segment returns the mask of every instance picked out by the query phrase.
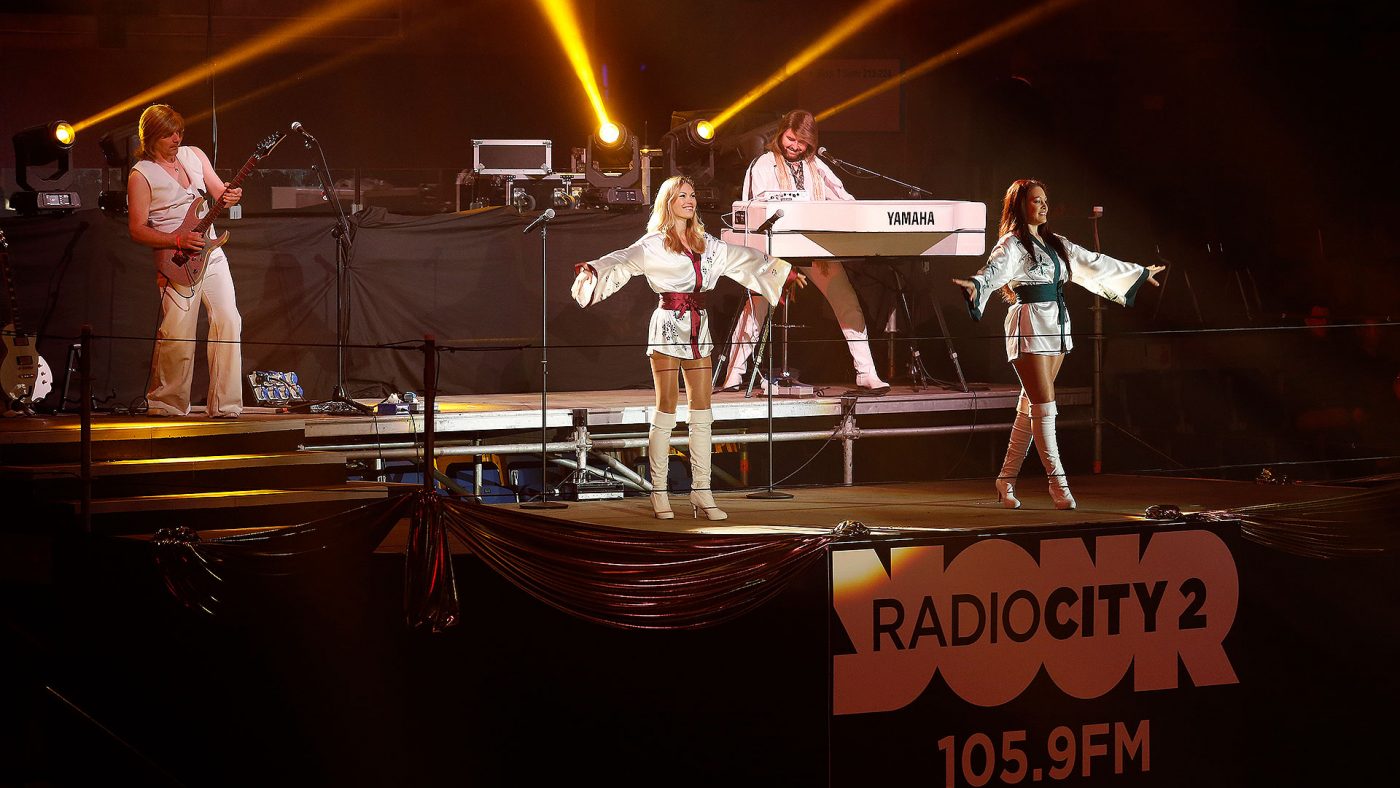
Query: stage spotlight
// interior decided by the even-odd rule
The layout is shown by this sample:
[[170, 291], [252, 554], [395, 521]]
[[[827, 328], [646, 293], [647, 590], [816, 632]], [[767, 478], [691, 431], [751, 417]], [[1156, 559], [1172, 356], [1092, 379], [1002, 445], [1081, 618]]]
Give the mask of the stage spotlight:
[[632, 187], [641, 179], [641, 157], [637, 138], [624, 127], [611, 122], [603, 124], [595, 134], [590, 135], [585, 153], [585, 177], [590, 186], [600, 190], [612, 188], [625, 189]]
[[623, 129], [618, 125], [609, 121], [601, 124], [597, 136], [600, 142], [606, 146], [615, 146], [621, 138]]
[[[119, 182], [121, 188], [111, 189], [103, 189], [99, 194], [99, 208], [107, 212], [123, 214], [127, 209], [125, 185], [127, 175], [140, 155], [140, 142], [138, 124], [130, 123], [113, 129], [102, 135], [99, 142], [106, 166], [120, 171]], [[104, 184], [107, 175], [104, 171]]]
[[715, 207], [715, 190], [710, 186], [715, 176], [714, 128], [708, 120], [697, 118], [676, 125], [661, 138], [660, 144], [664, 154], [666, 177], [686, 176], [694, 183], [698, 200], [703, 208]]
[[30, 215], [42, 211], [59, 211], [68, 212], [80, 206], [78, 195], [73, 191], [50, 190], [39, 191], [33, 188], [28, 181], [28, 168], [56, 164], [55, 172], [41, 180], [61, 185], [70, 168], [70, 150], [76, 138], [74, 127], [63, 120], [19, 130], [12, 138], [16, 164], [16, 180], [21, 190], [10, 197], [11, 207], [20, 214]]

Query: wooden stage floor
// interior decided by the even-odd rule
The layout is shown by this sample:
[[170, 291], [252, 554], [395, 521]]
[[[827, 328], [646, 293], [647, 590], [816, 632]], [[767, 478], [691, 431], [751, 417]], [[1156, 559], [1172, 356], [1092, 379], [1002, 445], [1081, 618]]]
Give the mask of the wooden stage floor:
[[[1001, 508], [987, 480], [974, 480], [784, 488], [795, 497], [781, 500], [754, 500], [744, 492], [721, 491], [714, 498], [730, 517], [722, 522], [693, 519], [685, 495], [671, 495], [675, 520], [659, 520], [652, 516], [647, 497], [633, 497], [602, 501], [567, 502], [567, 508], [528, 510], [560, 521], [561, 528], [574, 521], [631, 529], [694, 534], [826, 533], [845, 520], [857, 520], [872, 530], [873, 538], [914, 534], [975, 532], [989, 536], [1027, 530], [1086, 527], [1100, 530], [1143, 522], [1146, 508], [1155, 504], [1173, 504], [1188, 513], [1266, 504], [1317, 500], [1354, 493], [1354, 489], [1334, 486], [1297, 484], [1285, 485], [1193, 478], [1174, 478], [1108, 474], [1071, 477], [1071, 484], [1080, 508], [1068, 512], [1054, 509], [1041, 479], [1028, 474], [1021, 481], [1023, 507], [1017, 511]], [[380, 551], [401, 551], [406, 545], [407, 528], [404, 522], [381, 544]], [[497, 504], [518, 509], [521, 504]]]

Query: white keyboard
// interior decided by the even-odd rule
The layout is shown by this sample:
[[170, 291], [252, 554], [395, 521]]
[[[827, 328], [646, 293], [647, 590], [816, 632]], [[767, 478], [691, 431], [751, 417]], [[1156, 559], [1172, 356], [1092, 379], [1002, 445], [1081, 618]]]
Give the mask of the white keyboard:
[[[867, 200], [802, 202], [754, 200], [733, 203], [733, 228], [721, 231], [722, 241], [762, 249], [780, 257], [833, 257], [983, 255], [986, 247], [986, 204], [978, 202], [926, 200]], [[772, 249], [766, 233], [753, 232], [778, 211], [783, 215], [772, 224]]]

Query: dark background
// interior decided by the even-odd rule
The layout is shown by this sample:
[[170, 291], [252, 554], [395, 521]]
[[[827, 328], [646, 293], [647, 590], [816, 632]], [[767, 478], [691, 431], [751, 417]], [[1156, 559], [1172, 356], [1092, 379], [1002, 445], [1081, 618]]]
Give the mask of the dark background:
[[[1252, 263], [1290, 309], [1326, 299], [1334, 314], [1387, 312], [1395, 294], [1386, 272], [1396, 257], [1379, 235], [1397, 201], [1385, 186], [1397, 175], [1386, 111], [1400, 11], [1384, 3], [1240, 0], [1086, 1], [949, 62], [900, 88], [898, 131], [829, 132], [821, 141], [844, 158], [925, 188], [942, 198], [986, 201], [993, 209], [1013, 177], [1035, 176], [1049, 181], [1060, 230], [1087, 242], [1087, 209], [1102, 205], [1101, 244], [1125, 258], [1139, 259], [1159, 248], [1168, 259], [1187, 258], [1211, 242]], [[471, 165], [470, 139], [551, 138], [557, 169], [593, 128], [592, 112], [545, 19], [532, 2], [389, 0], [243, 65], [222, 69], [157, 99], [175, 104], [191, 121], [190, 142], [219, 152], [219, 166], [235, 169], [261, 138], [297, 119], [319, 136], [335, 169], [420, 168], [455, 172]], [[162, 0], [10, 2], [0, 17], [0, 135], [60, 117], [77, 123], [212, 56], [224, 62], [257, 34], [319, 6], [314, 3], [237, 0], [179, 3]], [[609, 112], [654, 146], [674, 111], [723, 107], [773, 72], [856, 6], [848, 3], [739, 0], [689, 4], [613, 0], [576, 3]], [[1030, 8], [1033, 2], [905, 2], [825, 56], [839, 59], [896, 58], [908, 69]], [[138, 116], [141, 105], [81, 131], [73, 166], [100, 168], [99, 135]], [[754, 113], [780, 113], [802, 101], [793, 78], [753, 104]], [[891, 184], [849, 183], [859, 198], [904, 197]], [[286, 147], [266, 166], [305, 168], [307, 153]], [[10, 166], [12, 151], [4, 145], [0, 167]], [[206, 116], [217, 107], [217, 131]]]
[[[1133, 436], [1113, 451], [1131, 468], [1175, 468], [1166, 453], [1193, 466], [1394, 454], [1400, 344], [1394, 325], [1396, 250], [1383, 235], [1400, 207], [1388, 107], [1400, 11], [1380, 3], [1086, 0], [985, 45], [966, 43], [1039, 5], [995, 0], [982, 3], [909, 1], [824, 55], [830, 61], [893, 58], [906, 70], [944, 54], [944, 64], [895, 90], [892, 126], [875, 99], [830, 119], [820, 141], [843, 158], [950, 199], [984, 201], [993, 227], [1007, 182], [1032, 175], [1050, 183], [1053, 227], [1080, 243], [1135, 262], [1170, 261], [1164, 289], [1145, 288], [1134, 309], [1107, 311], [1105, 416]], [[556, 170], [586, 141], [594, 116], [544, 17], [533, 2], [386, 1], [241, 65], [224, 65], [154, 99], [172, 102], [190, 119], [189, 137], [231, 172], [268, 133], [298, 120], [319, 137], [338, 181], [358, 175], [402, 187], [448, 184], [472, 163], [471, 139], [550, 138]], [[0, 14], [0, 136], [59, 117], [79, 123], [210, 58], [226, 64], [258, 36], [320, 6], [306, 2], [10, 2]], [[856, 7], [845, 3], [721, 0], [700, 5], [617, 0], [576, 3], [609, 113], [654, 146], [675, 111], [722, 108], [776, 70]], [[538, 341], [537, 243], [505, 219], [482, 219], [490, 234], [448, 214], [404, 220], [378, 215], [362, 229], [348, 290], [352, 344], [409, 343], [434, 330], [443, 339], [513, 347]], [[77, 325], [109, 326], [131, 346], [98, 362], [98, 393], [107, 405], [140, 399], [155, 311], [139, 248], [124, 242], [120, 220], [91, 212], [68, 217], [88, 230], [47, 218], [6, 220], [25, 318], [57, 376]], [[334, 369], [334, 256], [326, 217], [264, 217], [230, 225], [249, 369], [277, 364], [302, 371], [321, 393]], [[646, 366], [632, 349], [566, 350], [563, 345], [631, 343], [651, 295], [635, 284], [603, 307], [580, 313], [562, 293], [573, 262], [618, 247], [640, 232], [644, 216], [595, 218], [582, 210], [555, 224], [549, 240], [552, 389], [647, 387]], [[1000, 346], [1000, 307], [978, 325], [964, 318], [947, 278], [976, 270], [979, 258], [935, 258], [908, 269], [914, 325], [899, 325], [889, 377], [905, 383], [906, 337], [919, 337], [928, 371], [944, 381], [956, 378], [942, 335], [955, 336], [962, 370], [970, 381], [1014, 382]], [[794, 306], [793, 365], [808, 383], [849, 385], [852, 376], [824, 300], [808, 292]], [[448, 394], [536, 389], [537, 366], [527, 352], [479, 351], [450, 358]], [[346, 377], [356, 397], [420, 387], [416, 359], [352, 349]], [[849, 266], [870, 320], [877, 362], [890, 358], [882, 326], [891, 302], [890, 274], [879, 266]], [[249, 183], [249, 215], [270, 184], [309, 183], [310, 153], [295, 143], [279, 147]], [[801, 104], [818, 113], [830, 105], [800, 73], [756, 101], [731, 132]], [[103, 173], [98, 137], [135, 120], [143, 103], [81, 130], [72, 163], [89, 189]], [[847, 186], [861, 199], [908, 196], [892, 183], [846, 175]], [[1068, 298], [1082, 348], [1092, 323], [1088, 295], [1073, 287]], [[1061, 385], [1088, 385], [1092, 356], [1080, 349], [1065, 364]], [[740, 294], [732, 286], [719, 293], [718, 321], [727, 326]], [[5, 190], [12, 190], [12, 150], [0, 143]], [[937, 300], [946, 307], [946, 332], [929, 306]], [[303, 354], [261, 343], [303, 344]]]

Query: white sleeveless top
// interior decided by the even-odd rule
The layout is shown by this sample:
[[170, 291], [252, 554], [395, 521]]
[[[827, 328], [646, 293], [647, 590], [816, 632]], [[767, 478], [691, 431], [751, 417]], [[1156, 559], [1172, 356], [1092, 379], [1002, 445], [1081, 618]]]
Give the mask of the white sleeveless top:
[[[192, 203], [202, 198], [200, 192], [206, 190], [202, 161], [192, 146], [182, 146], [177, 151], [177, 160], [191, 181], [188, 188], [181, 185], [175, 177], [154, 161], [143, 159], [132, 167], [145, 178], [150, 186], [152, 196], [147, 224], [162, 232], [171, 232], [181, 225]], [[210, 254], [209, 264], [225, 257], [221, 247]], [[217, 237], [212, 224], [206, 234], [207, 239]]]

